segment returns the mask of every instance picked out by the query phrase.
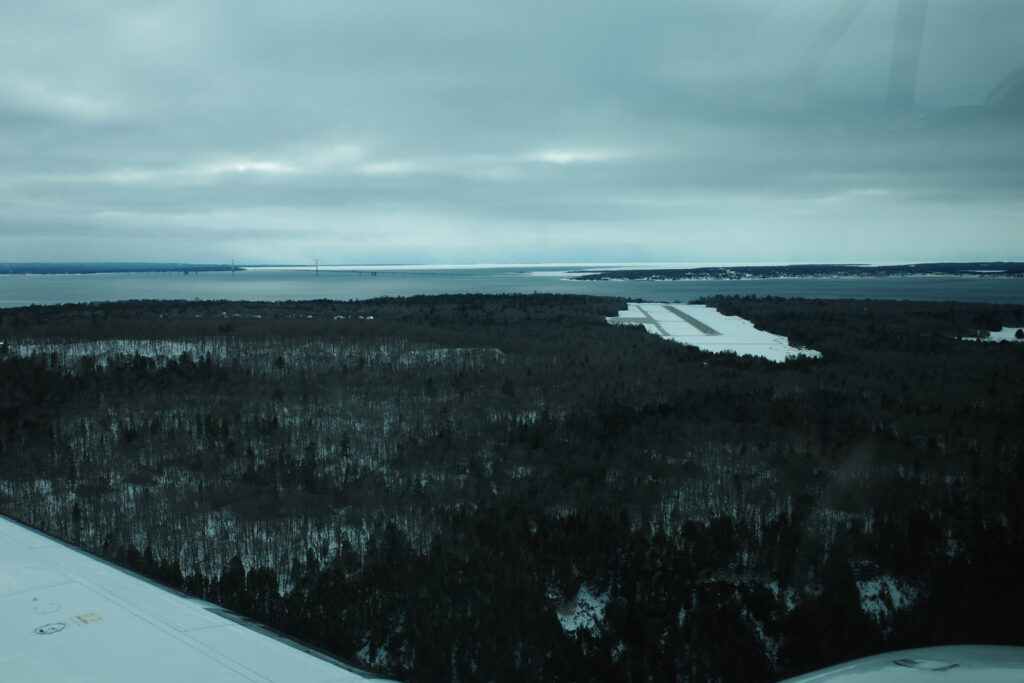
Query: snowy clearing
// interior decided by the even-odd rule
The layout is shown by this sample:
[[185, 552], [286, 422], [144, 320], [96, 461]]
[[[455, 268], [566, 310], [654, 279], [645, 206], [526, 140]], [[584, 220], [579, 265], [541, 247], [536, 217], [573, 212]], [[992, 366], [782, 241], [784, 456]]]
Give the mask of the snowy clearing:
[[759, 356], [775, 362], [783, 362], [789, 359], [804, 356], [820, 359], [821, 354], [817, 351], [790, 346], [788, 338], [759, 330], [749, 321], [739, 317], [723, 315], [713, 308], [702, 305], [675, 303], [629, 303], [627, 310], [618, 312], [617, 317], [606, 319], [612, 324], [642, 325], [646, 330], [670, 340], [689, 345], [714, 353], [731, 352], [740, 355]]

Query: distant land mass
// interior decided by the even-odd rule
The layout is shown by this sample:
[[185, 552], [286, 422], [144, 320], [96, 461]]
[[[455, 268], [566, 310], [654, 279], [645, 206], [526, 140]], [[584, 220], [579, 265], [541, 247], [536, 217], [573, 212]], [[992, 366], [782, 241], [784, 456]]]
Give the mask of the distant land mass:
[[117, 273], [174, 272], [192, 273], [201, 272], [241, 270], [245, 269], [229, 264], [154, 263], [130, 262], [73, 262], [55, 263], [33, 262], [31, 263], [0, 263], [0, 274], [84, 274]]
[[943, 262], [897, 265], [818, 264], [708, 267], [677, 269], [636, 269], [573, 273], [573, 279], [582, 280], [738, 280], [784, 278], [861, 277], [892, 277], [938, 275], [945, 276], [981, 276], [1024, 277], [1024, 262], [979, 262], [947, 263]]

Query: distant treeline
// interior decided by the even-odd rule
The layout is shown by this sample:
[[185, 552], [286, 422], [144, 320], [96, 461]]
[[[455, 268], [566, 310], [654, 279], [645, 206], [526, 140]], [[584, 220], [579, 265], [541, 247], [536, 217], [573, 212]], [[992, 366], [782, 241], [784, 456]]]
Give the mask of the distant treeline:
[[77, 262], [41, 263], [0, 263], [0, 274], [85, 274], [118, 273], [175, 272], [191, 273], [200, 272], [243, 270], [243, 268], [225, 264], [154, 263], [117, 262], [113, 263]]
[[[453, 295], [342, 302], [132, 302], [5, 309], [0, 319], [0, 512], [390, 676], [409, 681], [769, 681], [886, 649], [963, 642], [1024, 645], [1024, 345], [962, 341], [978, 332], [1024, 323], [1023, 306], [921, 302], [716, 297], [703, 301], [824, 354], [777, 364], [760, 358], [707, 354], [631, 327], [606, 324], [625, 300], [561, 295]], [[581, 595], [594, 596], [601, 606], [588, 616]]]
[[707, 267], [681, 269], [655, 269], [613, 270], [573, 275], [576, 280], [730, 280], [807, 277], [882, 277], [931, 275], [1024, 277], [1024, 262], [972, 262], [967, 263], [930, 263], [877, 266], [834, 264], [763, 266]]

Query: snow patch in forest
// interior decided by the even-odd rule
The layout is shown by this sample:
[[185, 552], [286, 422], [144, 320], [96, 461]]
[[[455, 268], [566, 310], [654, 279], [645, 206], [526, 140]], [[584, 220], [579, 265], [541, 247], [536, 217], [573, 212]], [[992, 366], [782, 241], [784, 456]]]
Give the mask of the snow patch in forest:
[[773, 593], [776, 600], [783, 599], [785, 604], [785, 608], [787, 612], [792, 611], [799, 602], [797, 593], [792, 587], [786, 587], [784, 591], [777, 580], [764, 585]]
[[563, 630], [568, 633], [574, 633], [580, 630], [594, 631], [603, 619], [609, 597], [608, 593], [596, 594], [585, 584], [580, 587], [573, 599], [560, 605], [556, 609], [557, 616]]
[[388, 651], [386, 647], [382, 645], [372, 650], [370, 642], [366, 642], [365, 646], [356, 652], [356, 658], [362, 665], [373, 668], [384, 668], [388, 666]]
[[25, 344], [11, 345], [10, 350], [19, 356], [30, 357], [36, 354], [46, 356], [55, 355], [58, 361], [66, 365], [86, 357], [92, 357], [98, 367], [105, 367], [112, 358], [140, 356], [159, 361], [176, 360], [186, 353], [193, 360], [201, 360], [208, 352], [215, 358], [221, 359], [229, 355], [226, 341], [214, 339], [206, 339], [198, 341], [127, 339], [113, 339], [84, 342]]
[[141, 356], [151, 360], [159, 367], [166, 367], [172, 362], [201, 362], [208, 359], [219, 362], [244, 356], [254, 365], [279, 374], [287, 373], [297, 367], [307, 367], [317, 363], [395, 368], [420, 368], [440, 366], [445, 368], [471, 370], [507, 362], [506, 356], [499, 348], [441, 347], [402, 340], [334, 341], [293, 344], [284, 349], [278, 341], [237, 340], [218, 337], [206, 337], [191, 340], [141, 339], [113, 339], [66, 343], [57, 342], [8, 344], [8, 352], [23, 357], [40, 356], [50, 358], [58, 365], [75, 373], [84, 358], [100, 369]]
[[776, 362], [781, 362], [802, 356], [820, 358], [820, 352], [791, 346], [787, 338], [757, 329], [750, 321], [736, 316], [725, 316], [712, 307], [678, 303], [629, 303], [627, 310], [619, 312], [617, 316], [606, 319], [611, 324], [641, 325], [649, 332], [663, 338], [714, 353], [730, 352], [739, 355], [758, 356]]
[[741, 609], [741, 614], [745, 622], [761, 644], [770, 661], [777, 662], [780, 643], [778, 639], [767, 634], [763, 623], [753, 615], [749, 608], [745, 607]]
[[[961, 337], [961, 340], [968, 341], [999, 342], [1005, 341], [1012, 342], [1024, 342], [1024, 328], [1018, 326], [1016, 327], [1003, 327], [997, 331], [990, 331], [988, 337]], [[1019, 331], [1023, 335], [1019, 338], [1016, 336]]]
[[458, 348], [438, 347], [440, 348], [419, 348], [404, 352], [400, 357], [400, 363], [407, 367], [418, 365], [450, 364], [459, 362], [472, 367], [478, 367], [491, 362], [504, 363], [506, 359], [504, 352], [496, 348]]
[[861, 609], [877, 622], [883, 624], [887, 623], [891, 617], [892, 612], [906, 608], [913, 604], [918, 596], [917, 589], [902, 579], [888, 575], [881, 575], [871, 579], [857, 581], [857, 587], [860, 595]]

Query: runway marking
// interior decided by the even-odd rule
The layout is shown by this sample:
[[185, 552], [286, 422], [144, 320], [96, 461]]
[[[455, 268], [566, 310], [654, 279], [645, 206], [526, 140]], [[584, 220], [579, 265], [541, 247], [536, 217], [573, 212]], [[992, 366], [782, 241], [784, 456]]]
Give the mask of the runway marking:
[[697, 319], [687, 314], [680, 310], [675, 306], [666, 304], [665, 308], [678, 316], [683, 320], [688, 323], [707, 336], [721, 336], [720, 332], [714, 329]]

